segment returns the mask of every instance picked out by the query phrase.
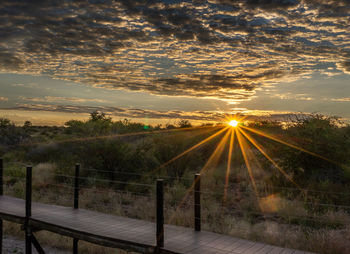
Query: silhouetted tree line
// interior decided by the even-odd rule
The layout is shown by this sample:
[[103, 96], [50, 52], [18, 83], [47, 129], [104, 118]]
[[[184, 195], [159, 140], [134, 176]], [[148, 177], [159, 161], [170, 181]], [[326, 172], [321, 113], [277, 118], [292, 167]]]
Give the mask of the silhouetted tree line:
[[[150, 126], [152, 125], [145, 125], [141, 123], [133, 122], [127, 119], [116, 121], [112, 121], [111, 117], [102, 112], [95, 111], [90, 114], [90, 117], [88, 121], [71, 120], [65, 123], [66, 128], [65, 131], [68, 134], [72, 134], [84, 136], [95, 136], [113, 134], [121, 134], [125, 133], [145, 131], [156, 130], [162, 129], [162, 125]], [[171, 124], [167, 124], [164, 128], [166, 129], [181, 128], [192, 127], [191, 123], [187, 120], [179, 120], [175, 125]]]

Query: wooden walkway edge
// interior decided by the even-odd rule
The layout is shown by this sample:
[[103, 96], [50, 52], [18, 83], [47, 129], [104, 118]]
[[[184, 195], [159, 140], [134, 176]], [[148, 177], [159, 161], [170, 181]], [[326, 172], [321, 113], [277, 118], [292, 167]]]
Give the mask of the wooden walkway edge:
[[200, 175], [196, 174], [194, 182], [195, 186], [194, 195], [195, 207], [194, 211], [195, 229], [170, 225], [164, 225], [164, 192], [162, 179], [157, 179], [156, 214], [156, 223], [97, 212], [79, 208], [79, 175], [80, 165], [76, 164], [75, 170], [74, 193], [74, 207], [66, 207], [32, 202], [32, 167], [28, 166], [26, 172], [26, 200], [3, 195], [3, 161], [0, 157], [0, 254], [2, 253], [3, 220], [14, 222], [22, 225], [25, 232], [25, 254], [32, 254], [33, 245], [39, 254], [45, 254], [45, 250], [40, 245], [34, 233], [41, 230], [45, 230], [73, 238], [73, 254], [78, 254], [78, 241], [82, 240], [104, 246], [117, 248], [144, 253], [187, 254], [191, 253], [196, 254], [280, 254], [306, 254], [306, 252], [283, 248], [245, 240], [211, 232], [201, 231], [200, 194]]
[[[226, 253], [237, 254], [265, 254], [269, 253], [288, 254], [304, 254], [308, 253], [245, 240], [215, 233], [203, 231], [199, 232], [189, 228], [169, 225], [165, 225], [164, 247], [157, 251], [155, 238], [156, 230], [156, 224], [151, 222], [112, 215], [81, 209], [37, 203], [32, 202], [32, 214], [28, 222], [29, 226], [36, 230], [45, 230], [82, 240], [105, 246], [144, 253], [160, 253], [183, 254], [187, 253], [200, 254], [210, 254], [215, 253], [222, 254]], [[6, 220], [21, 224], [25, 224], [25, 200], [7, 196], [0, 196], [0, 218]]]

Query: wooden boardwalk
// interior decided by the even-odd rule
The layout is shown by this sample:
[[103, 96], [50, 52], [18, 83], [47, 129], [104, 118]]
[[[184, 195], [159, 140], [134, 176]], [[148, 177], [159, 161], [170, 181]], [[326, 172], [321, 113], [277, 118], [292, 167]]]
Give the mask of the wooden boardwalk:
[[[275, 246], [254, 242], [219, 234], [203, 231], [198, 232], [190, 228], [169, 225], [165, 225], [164, 232], [164, 247], [157, 251], [155, 238], [156, 232], [156, 224], [151, 222], [110, 215], [97, 212], [60, 206], [42, 204], [33, 202], [32, 205], [32, 214], [26, 223], [34, 230], [45, 230], [82, 240], [106, 246], [118, 248], [144, 253], [177, 253], [209, 254], [213, 253], [222, 254], [226, 253], [237, 254], [306, 254], [307, 252], [277, 247]], [[7, 196], [0, 196], [0, 219], [22, 224], [26, 224], [25, 209], [25, 200], [20, 199]]]

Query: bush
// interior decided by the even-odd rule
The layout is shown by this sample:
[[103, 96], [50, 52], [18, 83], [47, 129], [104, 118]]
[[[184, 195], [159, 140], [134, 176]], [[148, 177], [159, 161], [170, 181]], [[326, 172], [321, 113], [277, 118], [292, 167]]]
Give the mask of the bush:
[[8, 119], [4, 118], [0, 118], [0, 146], [3, 145], [7, 146], [8, 145], [16, 145], [26, 140], [30, 136], [20, 127], [16, 127], [14, 123], [13, 123]]

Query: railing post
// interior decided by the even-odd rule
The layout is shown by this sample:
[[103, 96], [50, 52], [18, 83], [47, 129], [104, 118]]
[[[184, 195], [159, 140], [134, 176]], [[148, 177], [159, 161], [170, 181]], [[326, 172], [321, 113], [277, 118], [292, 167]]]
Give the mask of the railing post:
[[75, 167], [75, 176], [74, 180], [75, 178], [74, 185], [74, 208], [77, 209], [79, 208], [79, 182], [80, 168], [80, 164], [76, 164]]
[[194, 217], [195, 227], [195, 231], [201, 231], [201, 213], [200, 194], [200, 174], [198, 173], [196, 173], [194, 179]]
[[163, 179], [157, 179], [156, 192], [157, 192], [156, 203], [156, 245], [158, 249], [162, 247], [164, 247], [164, 213], [163, 206], [164, 200], [163, 183]]
[[[2, 197], [3, 193], [3, 160], [4, 159], [0, 158], [0, 194]], [[0, 254], [2, 254], [2, 250], [3, 234], [3, 220], [0, 219]]]
[[[75, 170], [74, 187], [74, 209], [78, 209], [79, 207], [79, 182], [80, 168], [80, 164], [76, 164], [75, 166]], [[73, 238], [73, 254], [78, 254], [78, 240], [77, 238]]]
[[4, 159], [0, 158], [0, 195], [3, 195], [3, 160]]
[[28, 225], [32, 212], [32, 167], [28, 166], [26, 170], [26, 191], [25, 210], [25, 247], [26, 245], [25, 252], [26, 254], [30, 254], [32, 253], [31, 240], [31, 235], [32, 233]]

